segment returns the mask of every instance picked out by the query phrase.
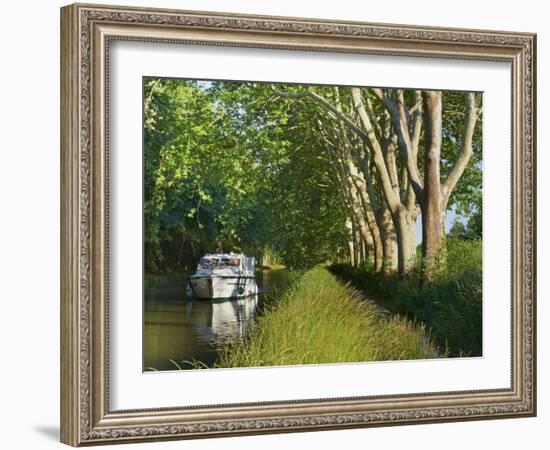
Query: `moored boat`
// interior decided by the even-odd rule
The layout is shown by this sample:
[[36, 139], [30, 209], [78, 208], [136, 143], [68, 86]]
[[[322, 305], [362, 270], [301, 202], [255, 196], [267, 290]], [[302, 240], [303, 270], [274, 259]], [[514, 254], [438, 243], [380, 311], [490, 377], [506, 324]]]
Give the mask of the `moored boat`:
[[240, 298], [257, 294], [258, 290], [255, 277], [255, 261], [254, 257], [248, 257], [241, 253], [216, 253], [204, 255], [199, 261], [196, 272], [189, 278], [188, 285], [188, 295], [203, 299], [234, 298]]

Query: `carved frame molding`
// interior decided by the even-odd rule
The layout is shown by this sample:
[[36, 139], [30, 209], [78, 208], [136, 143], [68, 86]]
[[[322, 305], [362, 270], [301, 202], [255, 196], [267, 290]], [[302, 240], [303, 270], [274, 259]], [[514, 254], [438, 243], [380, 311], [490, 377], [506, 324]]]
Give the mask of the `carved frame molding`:
[[[536, 415], [535, 271], [536, 223], [535, 200], [535, 68], [536, 38], [535, 34], [391, 25], [274, 17], [74, 4], [61, 9], [61, 158], [62, 208], [61, 289], [62, 293], [61, 368], [61, 440], [73, 446], [134, 441], [316, 430], [338, 428], [527, 416]], [[511, 389], [330, 399], [131, 411], [110, 411], [108, 405], [108, 238], [108, 117], [107, 100], [109, 44], [113, 40], [128, 40], [323, 51], [442, 58], [508, 61], [512, 67], [512, 292], [512, 384]]]

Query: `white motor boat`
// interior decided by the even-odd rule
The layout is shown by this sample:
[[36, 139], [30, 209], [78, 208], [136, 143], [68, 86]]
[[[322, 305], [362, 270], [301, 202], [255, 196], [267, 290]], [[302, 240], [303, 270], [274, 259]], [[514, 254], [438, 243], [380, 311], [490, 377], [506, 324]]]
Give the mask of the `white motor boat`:
[[255, 278], [255, 261], [254, 257], [248, 257], [241, 253], [217, 253], [213, 254], [206, 254], [200, 260], [196, 272], [189, 278], [187, 294], [202, 299], [233, 298], [240, 298], [258, 294], [258, 289]]

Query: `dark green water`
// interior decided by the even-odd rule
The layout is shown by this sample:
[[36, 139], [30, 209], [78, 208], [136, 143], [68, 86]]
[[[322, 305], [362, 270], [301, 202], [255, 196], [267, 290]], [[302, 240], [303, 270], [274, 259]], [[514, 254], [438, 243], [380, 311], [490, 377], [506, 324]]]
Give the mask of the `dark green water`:
[[145, 287], [144, 300], [143, 370], [178, 370], [175, 362], [183, 369], [194, 368], [184, 361], [198, 360], [211, 367], [217, 358], [219, 352], [228, 341], [242, 339], [252, 328], [265, 303], [281, 294], [287, 284], [289, 273], [284, 269], [257, 271], [259, 295], [241, 299], [207, 300], [190, 300], [185, 296], [186, 280], [184, 276], [178, 279], [170, 278], [161, 278]]

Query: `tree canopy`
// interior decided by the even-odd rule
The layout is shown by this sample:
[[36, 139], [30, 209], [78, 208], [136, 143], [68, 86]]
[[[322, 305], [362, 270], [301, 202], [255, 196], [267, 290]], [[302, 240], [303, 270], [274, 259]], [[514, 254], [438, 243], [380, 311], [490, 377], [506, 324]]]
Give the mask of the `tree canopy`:
[[[144, 81], [144, 177], [145, 265], [147, 271], [180, 270], [192, 266], [203, 253], [214, 250], [218, 238], [226, 251], [242, 251], [257, 256], [263, 263], [280, 262], [291, 267], [306, 267], [325, 261], [353, 259], [395, 269], [398, 253], [403, 251], [398, 240], [404, 229], [399, 228], [400, 211], [406, 211], [412, 226], [424, 202], [421, 191], [414, 189], [415, 175], [425, 173], [426, 129], [437, 128], [437, 118], [429, 116], [422, 106], [424, 91], [398, 90], [219, 81], [184, 80], [148, 78]], [[455, 187], [450, 190], [443, 212], [452, 207], [466, 218], [481, 210], [481, 140], [480, 95], [444, 91], [440, 96], [442, 127], [440, 141], [439, 177], [445, 182], [461, 161], [465, 163]], [[474, 117], [470, 147], [465, 149], [468, 117]], [[400, 106], [404, 115], [401, 123], [398, 115]], [[414, 155], [416, 167], [409, 162]]]

